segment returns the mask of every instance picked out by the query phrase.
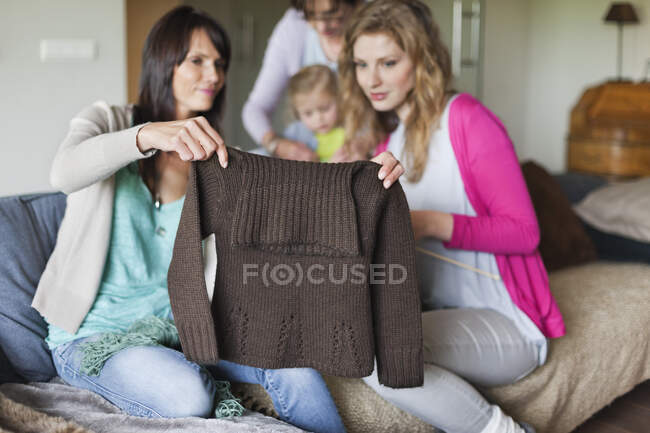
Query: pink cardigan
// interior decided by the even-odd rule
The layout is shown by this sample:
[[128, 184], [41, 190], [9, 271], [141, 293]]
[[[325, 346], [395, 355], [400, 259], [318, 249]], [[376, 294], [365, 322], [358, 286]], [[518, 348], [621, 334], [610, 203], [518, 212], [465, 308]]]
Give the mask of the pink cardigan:
[[[497, 117], [469, 94], [460, 94], [454, 100], [450, 108], [449, 127], [451, 142], [469, 200], [478, 216], [472, 217], [467, 215], [453, 214], [454, 225], [451, 241], [444, 243], [445, 247], [494, 253], [501, 276], [513, 302], [531, 319], [547, 338], [562, 337], [566, 331], [560, 311], [550, 291], [547, 274], [537, 248], [540, 237], [536, 215], [512, 144], [503, 125]], [[386, 150], [387, 140], [379, 145], [377, 153]]]

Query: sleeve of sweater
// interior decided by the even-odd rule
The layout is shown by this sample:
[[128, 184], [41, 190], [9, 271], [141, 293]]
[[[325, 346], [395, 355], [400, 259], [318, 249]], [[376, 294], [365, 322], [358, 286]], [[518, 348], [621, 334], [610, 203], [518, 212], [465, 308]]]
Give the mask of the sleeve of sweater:
[[107, 178], [121, 168], [133, 161], [152, 156], [157, 150], [151, 150], [143, 154], [137, 147], [136, 142], [137, 131], [144, 125], [130, 126], [131, 119], [129, 107], [109, 106], [105, 101], [98, 101], [77, 114], [71, 121], [69, 131], [57, 151], [50, 172], [50, 182], [53, 187], [67, 194], [77, 191], [99, 181]]
[[420, 299], [416, 274], [415, 255], [415, 244], [408, 205], [400, 184], [398, 182], [386, 191], [387, 199], [378, 227], [373, 262], [374, 274], [371, 269], [371, 286], [373, 302], [373, 317], [375, 337], [375, 348], [379, 382], [389, 387], [398, 388], [421, 386], [423, 382], [423, 349]]
[[453, 228], [451, 240], [445, 243], [445, 247], [502, 254], [530, 254], [537, 248], [540, 236], [536, 215], [520, 167], [514, 148], [503, 125], [495, 115], [473, 98], [469, 103], [465, 100], [455, 101], [452, 106], [450, 126], [453, 140], [459, 140], [464, 144], [453, 146], [466, 154], [456, 155], [460, 166], [464, 166], [463, 180], [472, 204], [478, 201], [486, 212], [482, 212], [474, 206], [478, 216], [453, 214]]
[[211, 162], [195, 163], [191, 164], [188, 186], [173, 250], [173, 254], [168, 273], [168, 288], [171, 305], [183, 352], [188, 360], [200, 363], [216, 363], [219, 359], [215, 328], [205, 283], [201, 242], [202, 236], [200, 206], [201, 194], [198, 180], [200, 168], [199, 164], [205, 167]]
[[296, 10], [289, 9], [275, 27], [270, 37], [264, 56], [261, 68], [252, 90], [242, 110], [242, 119], [244, 126], [253, 139], [260, 144], [264, 134], [272, 129], [271, 116], [276, 107], [280, 103], [289, 80], [299, 66], [306, 30], [308, 25]]

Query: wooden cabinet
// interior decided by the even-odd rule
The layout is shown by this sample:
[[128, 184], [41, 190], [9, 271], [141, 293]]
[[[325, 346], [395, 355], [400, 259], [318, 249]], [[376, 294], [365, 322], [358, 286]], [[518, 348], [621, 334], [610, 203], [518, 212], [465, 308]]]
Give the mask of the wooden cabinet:
[[617, 177], [650, 176], [650, 83], [609, 82], [586, 90], [572, 111], [568, 141], [568, 170]]

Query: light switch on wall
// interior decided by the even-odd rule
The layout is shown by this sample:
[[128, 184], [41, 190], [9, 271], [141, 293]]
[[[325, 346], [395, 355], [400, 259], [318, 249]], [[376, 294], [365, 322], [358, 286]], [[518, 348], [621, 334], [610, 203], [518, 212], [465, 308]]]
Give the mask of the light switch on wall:
[[40, 42], [40, 58], [41, 62], [61, 61], [90, 61], [94, 59], [96, 54], [96, 45], [94, 39], [42, 39]]

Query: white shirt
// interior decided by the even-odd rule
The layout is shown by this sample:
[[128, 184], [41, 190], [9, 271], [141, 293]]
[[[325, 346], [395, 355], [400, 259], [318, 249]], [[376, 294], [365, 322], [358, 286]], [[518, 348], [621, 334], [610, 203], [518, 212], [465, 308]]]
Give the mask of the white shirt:
[[[547, 351], [547, 340], [530, 318], [514, 304], [501, 278], [495, 256], [491, 253], [456, 249], [447, 249], [439, 239], [426, 238], [418, 241], [418, 247], [461, 264], [455, 264], [419, 251], [417, 255], [417, 268], [422, 301], [424, 310], [448, 308], [488, 308], [499, 312], [512, 320], [524, 337], [539, 347], [539, 366], [545, 362]], [[449, 132], [449, 113], [451, 104], [454, 98], [451, 98], [446, 107], [440, 120], [440, 126], [432, 135], [428, 149], [428, 160], [422, 177], [418, 183], [410, 183], [404, 175], [400, 181], [411, 210], [434, 210], [449, 213], [477, 216], [469, 200], [452, 145]], [[402, 122], [391, 135], [387, 149], [402, 160], [405, 141], [404, 126]]]

